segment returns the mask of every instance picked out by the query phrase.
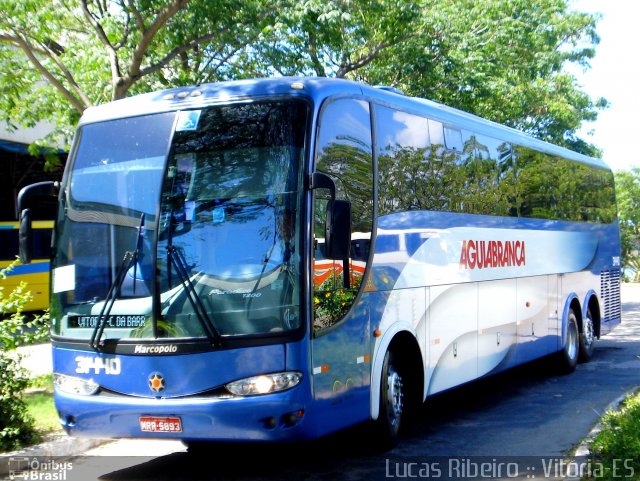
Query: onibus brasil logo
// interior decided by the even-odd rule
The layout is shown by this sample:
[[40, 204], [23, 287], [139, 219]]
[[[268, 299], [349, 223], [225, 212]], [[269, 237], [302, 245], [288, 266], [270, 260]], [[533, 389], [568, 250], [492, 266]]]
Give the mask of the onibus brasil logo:
[[73, 469], [73, 463], [68, 461], [60, 461], [55, 459], [44, 457], [23, 457], [12, 457], [8, 458], [9, 480], [49, 481], [63, 481], [67, 480], [67, 473]]

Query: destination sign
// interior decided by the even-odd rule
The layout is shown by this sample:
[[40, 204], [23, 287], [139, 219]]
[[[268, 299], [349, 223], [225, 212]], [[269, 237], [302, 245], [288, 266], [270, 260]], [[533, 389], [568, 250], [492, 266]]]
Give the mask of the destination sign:
[[[121, 314], [119, 315], [109, 315], [104, 323], [104, 328], [107, 329], [138, 328], [142, 328], [146, 326], [147, 317], [144, 315], [129, 315]], [[86, 315], [82, 316], [68, 316], [68, 328], [74, 329], [83, 328], [89, 328], [94, 329], [98, 324], [100, 316], [98, 315]]]

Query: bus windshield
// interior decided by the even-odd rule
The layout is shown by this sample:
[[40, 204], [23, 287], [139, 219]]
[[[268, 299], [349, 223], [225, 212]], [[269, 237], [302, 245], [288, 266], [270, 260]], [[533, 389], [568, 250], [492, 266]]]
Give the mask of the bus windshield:
[[53, 334], [75, 339], [91, 339], [100, 326], [100, 339], [206, 338], [215, 333], [216, 337], [280, 335], [300, 327], [300, 228], [296, 212], [300, 212], [300, 192], [307, 109], [303, 102], [290, 101], [227, 105], [88, 124], [80, 129], [73, 164], [65, 186], [57, 233], [52, 283], [54, 295], [52, 307]]

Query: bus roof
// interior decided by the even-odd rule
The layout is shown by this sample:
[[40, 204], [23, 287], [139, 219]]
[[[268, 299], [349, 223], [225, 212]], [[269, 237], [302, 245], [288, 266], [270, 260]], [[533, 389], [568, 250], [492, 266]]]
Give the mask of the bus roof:
[[607, 165], [600, 159], [586, 156], [562, 147], [542, 141], [520, 131], [454, 108], [426, 99], [405, 96], [393, 91], [343, 79], [312, 77], [278, 77], [274, 78], [238, 80], [184, 87], [179, 87], [135, 96], [93, 107], [86, 110], [80, 120], [80, 125], [114, 119], [156, 113], [187, 109], [200, 108], [205, 106], [261, 98], [269, 98], [286, 95], [312, 99], [318, 106], [326, 98], [337, 96], [360, 96], [413, 113], [428, 116], [445, 124], [550, 154], [608, 169]]

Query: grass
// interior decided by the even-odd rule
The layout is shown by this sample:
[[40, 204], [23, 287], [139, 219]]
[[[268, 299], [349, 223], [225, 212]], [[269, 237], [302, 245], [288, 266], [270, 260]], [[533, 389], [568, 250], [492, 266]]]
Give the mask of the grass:
[[629, 396], [624, 400], [619, 409], [605, 413], [602, 419], [602, 429], [590, 443], [590, 460], [594, 471], [592, 479], [601, 479], [606, 480], [623, 479], [640, 480], [640, 392]]
[[29, 388], [24, 395], [24, 400], [27, 405], [28, 411], [31, 416], [35, 421], [35, 426], [38, 433], [42, 435], [54, 432], [61, 431], [57, 412], [54, 406], [53, 397], [53, 386], [52, 375], [48, 374], [32, 379]]

